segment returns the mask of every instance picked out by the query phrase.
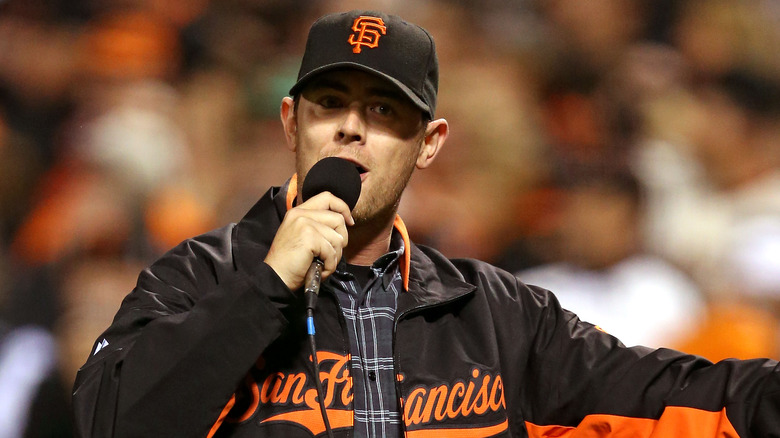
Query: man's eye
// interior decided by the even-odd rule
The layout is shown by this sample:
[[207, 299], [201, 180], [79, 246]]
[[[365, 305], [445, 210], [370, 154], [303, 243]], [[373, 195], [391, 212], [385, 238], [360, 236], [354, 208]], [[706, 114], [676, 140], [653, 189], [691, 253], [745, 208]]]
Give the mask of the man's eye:
[[386, 116], [391, 114], [392, 112], [392, 108], [390, 105], [384, 104], [375, 104], [370, 107], [370, 110], [378, 114]]
[[341, 106], [341, 101], [337, 98], [333, 96], [324, 96], [319, 100], [319, 104], [324, 107], [327, 108], [337, 108]]

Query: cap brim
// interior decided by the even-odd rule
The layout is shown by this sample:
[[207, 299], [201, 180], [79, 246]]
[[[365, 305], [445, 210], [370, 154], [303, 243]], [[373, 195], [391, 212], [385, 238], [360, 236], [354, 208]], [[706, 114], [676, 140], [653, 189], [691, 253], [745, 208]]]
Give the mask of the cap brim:
[[293, 96], [297, 94], [315, 77], [323, 73], [334, 70], [346, 68], [361, 70], [378, 76], [386, 80], [394, 85], [407, 96], [414, 105], [420, 109], [430, 117], [434, 117], [430, 109], [416, 93], [408, 87], [399, 81], [388, 75], [379, 71], [361, 64], [350, 62], [339, 62], [319, 67], [309, 72], [298, 80], [294, 86], [290, 89], [289, 93]]

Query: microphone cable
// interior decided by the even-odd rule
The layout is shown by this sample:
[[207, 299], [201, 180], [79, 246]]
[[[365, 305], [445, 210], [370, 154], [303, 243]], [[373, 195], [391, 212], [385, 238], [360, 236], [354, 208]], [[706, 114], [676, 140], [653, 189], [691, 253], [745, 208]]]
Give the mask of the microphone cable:
[[314, 379], [322, 418], [329, 438], [334, 438], [333, 432], [329, 422], [325, 404], [323, 387], [320, 378], [320, 371], [315, 338], [315, 330], [313, 313], [316, 307], [321, 281], [321, 270], [324, 264], [319, 258], [315, 258], [306, 274], [304, 295], [306, 303], [306, 317], [307, 331], [314, 370]]
[[[314, 164], [305, 177], [301, 191], [301, 197], [304, 202], [322, 192], [329, 192], [346, 203], [350, 210], [354, 209], [361, 193], [361, 180], [360, 173], [354, 163], [338, 157], [326, 157]], [[333, 433], [328, 418], [324, 400], [324, 393], [320, 379], [319, 363], [317, 357], [314, 322], [313, 315], [321, 284], [321, 273], [324, 263], [318, 258], [314, 258], [306, 274], [305, 279], [306, 323], [315, 374], [315, 381], [322, 418], [329, 438], [333, 438]]]

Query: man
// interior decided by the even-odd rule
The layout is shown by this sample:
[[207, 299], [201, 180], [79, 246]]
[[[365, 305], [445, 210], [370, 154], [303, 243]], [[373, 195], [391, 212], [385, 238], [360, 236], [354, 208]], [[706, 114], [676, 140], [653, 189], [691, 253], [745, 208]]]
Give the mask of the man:
[[[323, 17], [312, 26], [297, 83], [282, 103], [281, 114], [288, 147], [296, 153], [297, 174], [282, 187], [269, 190], [240, 222], [182, 243], [141, 274], [136, 288], [124, 301], [112, 325], [100, 337], [75, 383], [74, 402], [78, 426], [83, 436], [145, 437], [160, 436], [308, 437], [328, 433], [319, 404], [306, 337], [302, 284], [314, 257], [323, 260], [323, 284], [315, 315], [317, 352], [325, 411], [333, 436], [560, 436], [582, 432], [588, 436], [674, 434], [681, 436], [764, 435], [780, 430], [778, 410], [779, 376], [772, 361], [710, 363], [702, 359], [667, 350], [624, 347], [619, 341], [561, 309], [550, 292], [521, 284], [514, 276], [474, 260], [448, 260], [434, 250], [412, 244], [395, 209], [413, 169], [429, 167], [449, 134], [446, 120], [434, 118], [438, 70], [433, 41], [426, 31], [399, 18], [373, 12], [355, 11]], [[352, 160], [361, 172], [362, 192], [352, 213], [343, 201], [326, 192], [303, 201], [296, 190], [315, 162], [330, 155]]]

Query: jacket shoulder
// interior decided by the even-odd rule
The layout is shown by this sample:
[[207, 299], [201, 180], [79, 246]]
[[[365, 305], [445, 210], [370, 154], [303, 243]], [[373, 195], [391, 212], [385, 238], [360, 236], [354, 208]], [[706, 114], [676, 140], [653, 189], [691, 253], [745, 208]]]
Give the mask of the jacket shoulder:
[[417, 249], [421, 251], [432, 263], [440, 275], [452, 275], [467, 283], [476, 286], [478, 291], [482, 291], [488, 295], [492, 295], [498, 298], [503, 297], [517, 300], [518, 295], [523, 295], [526, 299], [530, 299], [539, 305], [544, 306], [549, 305], [551, 300], [556, 300], [550, 292], [542, 288], [525, 284], [515, 275], [501, 268], [495, 266], [487, 262], [472, 258], [448, 258], [436, 249], [422, 245], [416, 245]]
[[194, 297], [205, 285], [210, 286], [221, 283], [234, 269], [232, 242], [232, 234], [236, 224], [231, 224], [185, 240], [166, 253], [140, 273], [135, 290], [128, 297], [125, 301], [131, 301], [139, 294], [146, 295], [146, 291], [164, 300], [176, 295], [177, 299], [183, 299], [182, 305], [189, 306], [198, 298]]

